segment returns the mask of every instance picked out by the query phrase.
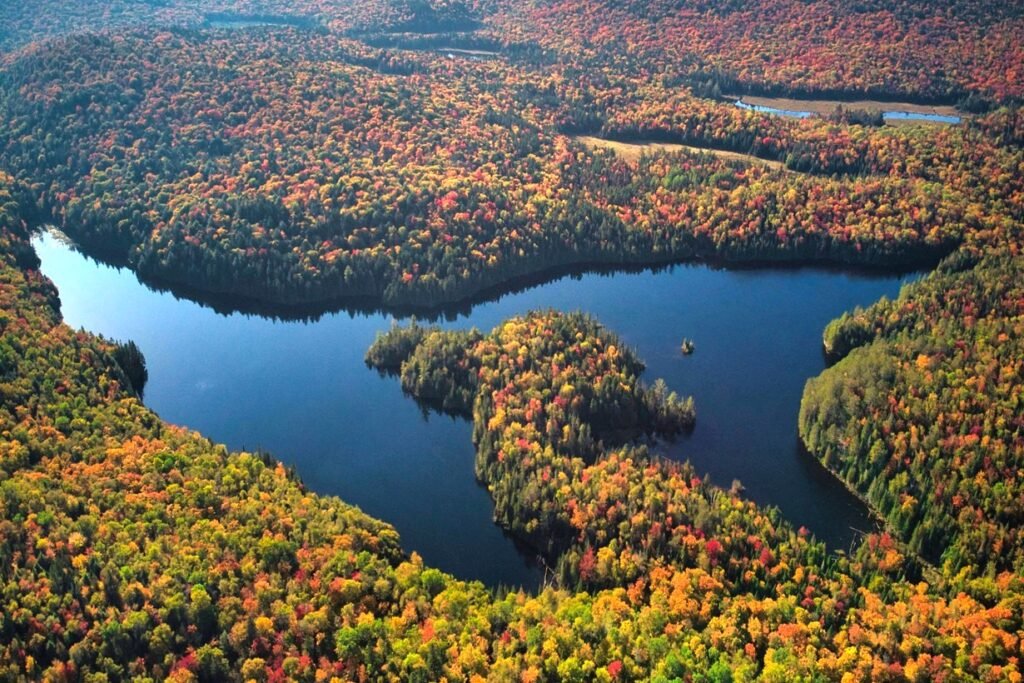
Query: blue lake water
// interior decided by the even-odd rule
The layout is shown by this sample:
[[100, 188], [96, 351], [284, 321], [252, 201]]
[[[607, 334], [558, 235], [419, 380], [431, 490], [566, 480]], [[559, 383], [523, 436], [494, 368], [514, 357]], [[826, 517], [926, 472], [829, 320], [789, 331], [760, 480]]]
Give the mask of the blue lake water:
[[738, 108], [747, 110], [784, 116], [795, 118], [808, 118], [814, 114], [809, 111], [789, 110], [776, 108], [764, 105], [750, 104], [739, 100], [735, 103]]
[[311, 28], [316, 25], [316, 21], [308, 17], [300, 16], [266, 15], [258, 14], [210, 13], [205, 16], [204, 25], [209, 28], [220, 29], [243, 29], [265, 27], [282, 27]]
[[[894, 110], [883, 110], [883, 120], [913, 120], [952, 124], [957, 124], [961, 123], [961, 117], [957, 116]], [[752, 104], [738, 100], [735, 104], [739, 107], [748, 110], [779, 115], [794, 118], [809, 118], [815, 114], [810, 111], [780, 109], [769, 106]]]
[[962, 118], [958, 116], [925, 113], [897, 111], [884, 111], [882, 117], [886, 120], [915, 120], [926, 121], [950, 124], [959, 124]]
[[[407, 550], [419, 552], [428, 563], [466, 579], [531, 587], [541, 582], [541, 571], [530, 552], [517, 547], [492, 521], [492, 505], [486, 491], [474, 480], [470, 424], [444, 416], [426, 414], [401, 392], [397, 379], [383, 377], [363, 364], [364, 353], [377, 333], [391, 326], [393, 317], [378, 313], [330, 313], [313, 322], [288, 322], [238, 313], [227, 315], [141, 284], [132, 273], [94, 262], [46, 233], [34, 240], [44, 271], [59, 287], [66, 322], [118, 340], [134, 339], [147, 357], [149, 378], [144, 401], [166, 421], [189, 426], [235, 449], [263, 449], [294, 468], [312, 491], [337, 496], [396, 526]], [[448, 327], [491, 329], [506, 318], [538, 308], [588, 311], [617, 333], [647, 362], [647, 380], [663, 377], [674, 391], [695, 396], [698, 418], [694, 433], [666, 447], [668, 456], [692, 461], [698, 471], [726, 487], [739, 478], [754, 501], [778, 506], [793, 523], [806, 526], [836, 549], [845, 549], [872, 522], [861, 504], [797, 445], [797, 414], [804, 381], [822, 371], [821, 332], [828, 321], [846, 310], [897, 294], [905, 277], [814, 269], [721, 270], [701, 265], [684, 265], [658, 271], [568, 276], [483, 303], [440, 323]], [[695, 340], [697, 352], [685, 358], [678, 349], [683, 336]]]

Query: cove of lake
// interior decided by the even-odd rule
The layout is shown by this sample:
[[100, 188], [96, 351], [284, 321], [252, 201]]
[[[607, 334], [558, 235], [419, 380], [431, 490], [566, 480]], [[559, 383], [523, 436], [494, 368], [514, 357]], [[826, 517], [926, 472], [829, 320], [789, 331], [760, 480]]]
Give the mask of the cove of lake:
[[[130, 272], [94, 262], [47, 233], [33, 240], [44, 271], [58, 286], [66, 322], [118, 340], [133, 339], [145, 353], [150, 374], [144, 401], [165, 420], [193, 428], [234, 449], [265, 450], [295, 470], [312, 491], [336, 496], [397, 527], [406, 550], [419, 552], [427, 563], [465, 579], [532, 588], [541, 582], [542, 572], [530, 551], [519, 547], [493, 523], [490, 497], [474, 478], [470, 423], [423, 411], [401, 392], [398, 381], [366, 368], [362, 357], [377, 333], [393, 324], [391, 315], [337, 311], [312, 322], [286, 321], [241, 314], [224, 315], [194, 302], [146, 287]], [[646, 381], [662, 377], [672, 390], [695, 397], [698, 418], [695, 432], [663, 447], [669, 457], [691, 460], [697, 470], [725, 488], [739, 478], [751, 500], [778, 507], [793, 524], [806, 526], [835, 549], [848, 549], [858, 533], [873, 524], [864, 507], [799, 446], [796, 423], [803, 382], [824, 370], [820, 336], [827, 322], [848, 309], [897, 294], [902, 283], [913, 277], [807, 268], [724, 270], [701, 265], [681, 265], [661, 270], [568, 276], [484, 302], [439, 322], [447, 327], [489, 330], [507, 318], [538, 308], [587, 311], [623, 338], [647, 364]], [[678, 346], [683, 337], [695, 340], [696, 353], [683, 357]]]

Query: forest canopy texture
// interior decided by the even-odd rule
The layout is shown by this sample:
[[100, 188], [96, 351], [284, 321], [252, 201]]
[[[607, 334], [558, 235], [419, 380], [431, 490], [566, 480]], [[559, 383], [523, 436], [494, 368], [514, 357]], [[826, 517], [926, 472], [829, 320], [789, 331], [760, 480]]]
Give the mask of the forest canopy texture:
[[[476, 0], [60, 2], [41, 0], [5, 7], [0, 26], [0, 680], [792, 681], [1021, 681], [1024, 664], [1024, 390], [1022, 220], [1024, 213], [1024, 4], [990, 1]], [[434, 307], [559, 267], [677, 262], [819, 263], [932, 269], [894, 298], [846, 314], [823, 330], [831, 368], [807, 383], [798, 419], [800, 438], [884, 523], [848, 554], [831, 553], [810, 531], [707, 480], [689, 464], [666, 461], [644, 442], [699, 427], [699, 404], [642, 375], [644, 360], [585, 312], [530, 311], [483, 332], [402, 324], [381, 333], [365, 359], [422, 404], [472, 421], [476, 474], [493, 499], [496, 523], [541, 554], [552, 578], [538, 591], [493, 589], [444, 574], [404, 551], [395, 529], [332, 497], [316, 495], [270, 456], [234, 452], [160, 419], [143, 405], [145, 349], [69, 328], [30, 244], [33, 229], [55, 223], [90, 254], [129, 267], [147, 281], [204, 296], [286, 306], [362, 301], [378, 307]], [[738, 108], [743, 95], [957, 107], [960, 123], [892, 125], [875, 109], [843, 108], [799, 120]], [[637, 156], [621, 154], [612, 143], [653, 143]]]

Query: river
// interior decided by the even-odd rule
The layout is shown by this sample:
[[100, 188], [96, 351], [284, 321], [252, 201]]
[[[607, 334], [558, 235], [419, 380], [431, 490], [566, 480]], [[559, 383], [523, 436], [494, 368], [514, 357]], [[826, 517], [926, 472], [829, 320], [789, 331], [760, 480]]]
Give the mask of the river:
[[[96, 263], [47, 233], [33, 240], [44, 271], [58, 286], [66, 322], [118, 340], [133, 339], [145, 353], [150, 374], [144, 401], [165, 420], [190, 427], [235, 449], [262, 449], [295, 468], [308, 487], [318, 493], [335, 495], [396, 526], [407, 550], [419, 552], [427, 563], [466, 579], [531, 588], [541, 583], [541, 571], [530, 552], [520, 548], [492, 522], [492, 505], [486, 491], [474, 479], [470, 423], [435, 414], [426, 414], [401, 391], [397, 379], [384, 377], [364, 366], [363, 355], [377, 333], [390, 327], [394, 318], [382, 313], [335, 312], [313, 321], [284, 321], [237, 313], [225, 315], [194, 302], [146, 287], [129, 271]], [[861, 504], [797, 445], [797, 414], [804, 381], [822, 371], [821, 332], [829, 320], [846, 310], [897, 294], [905, 277], [810, 268], [724, 270], [701, 265], [682, 265], [656, 271], [567, 276], [450, 314], [444, 326], [489, 330], [506, 318], [538, 308], [588, 311], [617, 333], [647, 362], [646, 380], [663, 377], [674, 391], [695, 396], [698, 417], [695, 432], [666, 447], [669, 457], [688, 460], [725, 488], [738, 478], [753, 501], [778, 506], [792, 523], [806, 526], [835, 549], [845, 549], [872, 521]], [[684, 357], [678, 349], [683, 336], [695, 340], [696, 353]]]

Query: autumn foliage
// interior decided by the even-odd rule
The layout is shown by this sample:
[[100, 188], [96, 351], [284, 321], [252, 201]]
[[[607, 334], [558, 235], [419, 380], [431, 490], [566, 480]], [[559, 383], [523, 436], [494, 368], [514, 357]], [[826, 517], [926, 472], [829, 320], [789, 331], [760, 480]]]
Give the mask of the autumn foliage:
[[[1024, 422], [1024, 236], [1024, 21], [1019, 1], [657, 0], [298, 0], [41, 1], [4, 4], [0, 27], [0, 680], [344, 681], [747, 681], [1021, 681], [1024, 646]], [[385, 306], [435, 306], [557, 266], [707, 260], [908, 266], [941, 264], [898, 296], [840, 317], [825, 330], [825, 350], [834, 365], [806, 386], [798, 424], [805, 446], [885, 519], [886, 532], [868, 535], [851, 555], [829, 553], [812, 533], [658, 455], [656, 443], [694, 425], [694, 404], [642, 378], [643, 361], [589, 315], [541, 311], [508, 320], [489, 332], [398, 326], [380, 337], [366, 357], [425, 405], [472, 420], [478, 478], [489, 488], [498, 524], [542, 555], [550, 571], [538, 592], [496, 590], [448, 576], [404, 552], [393, 528], [332, 497], [316, 495], [266, 454], [233, 453], [195, 433], [165, 424], [140, 402], [146, 379], [144, 349], [72, 329], [61, 321], [58, 293], [39, 272], [29, 230], [55, 221], [88, 252], [128, 266], [152, 282], [285, 305], [355, 299]], [[738, 109], [727, 96], [747, 93], [959, 103], [966, 120], [957, 126], [886, 126], [869, 112], [794, 120]], [[629, 160], [579, 142], [579, 135], [690, 145]]]
[[[579, 263], [648, 263], [704, 258], [738, 261], [812, 261], [883, 265], [932, 263], [959, 243], [994, 230], [1004, 217], [1021, 217], [1021, 148], [1003, 141], [1004, 123], [1018, 115], [1005, 110], [959, 127], [876, 128], [816, 118], [798, 122], [746, 111], [619, 67], [580, 73], [573, 64], [454, 59], [438, 54], [369, 47], [363, 42], [291, 28], [252, 32], [143, 32], [69, 38], [23, 55], [0, 73], [0, 161], [35, 191], [42, 212], [91, 251], [130, 266], [154, 282], [284, 304], [361, 299], [389, 305], [427, 306], [459, 300], [519, 276]], [[786, 171], [689, 152], [658, 152], [634, 164], [577, 143], [569, 133], [582, 130], [622, 139], [653, 138], [783, 161]]]

